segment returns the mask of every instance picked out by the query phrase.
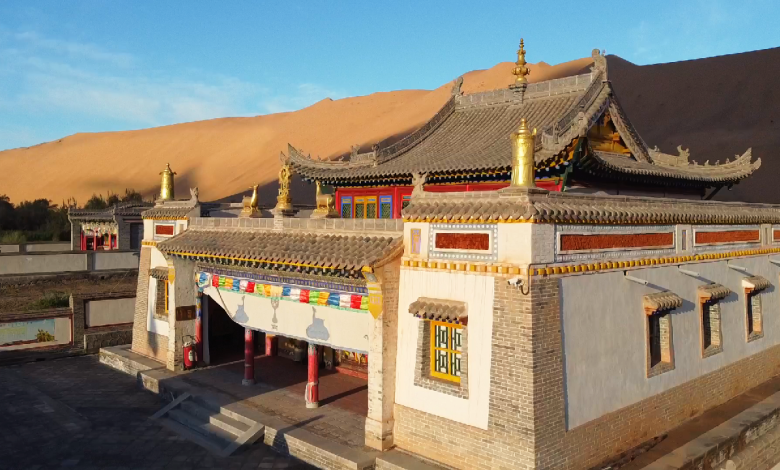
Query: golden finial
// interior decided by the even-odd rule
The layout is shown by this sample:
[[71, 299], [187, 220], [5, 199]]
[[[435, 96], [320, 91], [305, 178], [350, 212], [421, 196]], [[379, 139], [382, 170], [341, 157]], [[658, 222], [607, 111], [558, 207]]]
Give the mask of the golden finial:
[[515, 66], [511, 72], [516, 76], [515, 86], [525, 86], [528, 82], [526, 76], [530, 74], [530, 71], [528, 67], [526, 67], [527, 61], [526, 63], [525, 56], [526, 52], [524, 48], [524, 41], [525, 40], [521, 39], [518, 51], [517, 50], [518, 59]]
[[532, 132], [527, 126], [526, 118], [522, 118], [518, 130], [511, 134], [512, 150], [512, 162], [511, 185], [513, 187], [535, 188], [534, 149], [536, 129]]
[[174, 176], [176, 173], [171, 170], [169, 162], [165, 169], [159, 174], [162, 175], [161, 183], [161, 187], [159, 200], [164, 201], [174, 200]]
[[[292, 173], [292, 169], [288, 159], [286, 158], [281, 158], [282, 164], [279, 174], [279, 189], [277, 199], [277, 204], [275, 208], [275, 211], [281, 214], [291, 212], [293, 208], [291, 203], [290, 190], [290, 185]], [[283, 153], [281, 156], [284, 157]]]

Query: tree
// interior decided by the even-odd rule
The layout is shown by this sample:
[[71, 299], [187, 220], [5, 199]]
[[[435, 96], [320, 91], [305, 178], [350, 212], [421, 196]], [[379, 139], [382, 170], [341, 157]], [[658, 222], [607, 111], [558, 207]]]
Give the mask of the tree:
[[12, 230], [16, 228], [16, 218], [14, 205], [10, 201], [9, 197], [5, 195], [0, 195], [0, 230]]
[[105, 209], [109, 206], [107, 202], [102, 195], [94, 194], [91, 197], [84, 206], [84, 209], [97, 210]]

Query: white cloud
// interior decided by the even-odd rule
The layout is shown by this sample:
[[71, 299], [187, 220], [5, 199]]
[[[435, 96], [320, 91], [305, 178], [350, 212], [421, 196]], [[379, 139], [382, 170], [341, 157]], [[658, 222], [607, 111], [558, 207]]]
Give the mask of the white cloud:
[[[112, 119], [130, 126], [154, 126], [230, 116], [245, 116], [299, 109], [327, 97], [337, 98], [345, 95], [311, 83], [289, 86], [290, 91], [276, 92], [260, 85], [225, 76], [198, 71], [171, 73], [143, 68], [143, 61], [129, 54], [113, 52], [92, 44], [49, 38], [35, 32], [8, 33], [0, 30], [0, 108], [4, 113], [25, 111], [43, 116], [56, 112], [72, 115], [77, 122], [79, 115]], [[82, 129], [89, 132], [103, 129]]]
[[68, 41], [43, 37], [36, 32], [30, 31], [26, 31], [14, 34], [13, 36], [16, 40], [23, 45], [35, 49], [44, 49], [61, 54], [64, 54], [74, 58], [81, 58], [101, 62], [107, 62], [116, 66], [123, 67], [129, 67], [134, 63], [134, 59], [131, 54], [106, 51], [99, 47], [93, 44]]

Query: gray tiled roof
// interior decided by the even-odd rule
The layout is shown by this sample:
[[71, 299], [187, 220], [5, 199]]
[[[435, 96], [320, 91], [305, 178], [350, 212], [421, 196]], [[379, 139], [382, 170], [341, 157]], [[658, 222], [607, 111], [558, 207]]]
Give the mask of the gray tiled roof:
[[384, 236], [348, 235], [320, 232], [253, 230], [222, 230], [191, 228], [183, 233], [163, 242], [158, 243], [157, 247], [164, 253], [183, 254], [196, 257], [230, 258], [241, 261], [256, 262], [271, 265], [281, 265], [322, 268], [338, 270], [359, 270], [367, 266], [372, 266], [378, 261], [395, 252], [402, 247], [402, 236]]
[[578, 223], [641, 224], [645, 223], [732, 224], [780, 223], [780, 206], [763, 204], [733, 203], [697, 200], [665, 199], [642, 197], [590, 195], [532, 190], [525, 196], [500, 191], [457, 193], [428, 193], [412, 198], [410, 204], [403, 211], [403, 218], [408, 221], [497, 222], [527, 221], [553, 223]]
[[760, 166], [760, 159], [752, 163], [749, 150], [735, 162], [721, 165], [669, 165], [665, 154], [649, 149], [630, 122], [620, 105], [606, 76], [606, 70], [595, 69], [589, 74], [531, 84], [524, 95], [508, 88], [464, 96], [456, 95], [422, 128], [389, 147], [380, 146], [372, 152], [351, 157], [350, 161], [323, 161], [311, 159], [289, 145], [289, 159], [296, 171], [306, 179], [334, 183], [367, 180], [410, 180], [413, 172], [427, 173], [434, 178], [473, 174], [506, 174], [511, 166], [511, 149], [510, 134], [517, 129], [521, 118], [526, 118], [530, 127], [539, 129], [536, 141], [537, 176], [544, 176], [543, 170], [563, 163], [558, 156], [576, 139], [587, 136], [588, 130], [605, 111], [609, 111], [612, 121], [631, 154], [627, 156], [588, 151], [583, 166], [588, 172], [603, 176], [611, 175], [631, 179], [641, 178], [670, 183], [681, 180], [700, 186], [734, 183], [748, 176]]
[[431, 320], [455, 323], [466, 324], [468, 319], [466, 304], [463, 302], [449, 300], [421, 297], [409, 306], [409, 312], [418, 317]]
[[668, 291], [656, 292], [658, 293], [648, 294], [643, 296], [643, 306], [653, 312], [664, 311], [681, 307], [683, 303], [683, 299], [675, 293]]
[[765, 278], [761, 276], [752, 276], [744, 278], [744, 281], [749, 284], [752, 285], [754, 290], [762, 290], [767, 288], [771, 285], [769, 281]]
[[[193, 205], [189, 205], [185, 206], [157, 206], [143, 212], [142, 216], [146, 219], [157, 219], [170, 220], [185, 219], [191, 216], [193, 211], [196, 207]], [[200, 212], [196, 210], [195, 216], [201, 216]]]
[[698, 287], [698, 291], [701, 296], [705, 297], [709, 300], [719, 300], [724, 298], [730, 294], [731, 290], [724, 286], [720, 284], [714, 283]]
[[92, 209], [69, 209], [68, 214], [70, 219], [75, 220], [113, 220], [115, 216], [129, 217], [136, 216], [140, 216], [142, 212], [152, 206], [152, 203], [142, 202], [130, 202], [128, 203], [122, 203], [114, 205], [105, 209], [96, 210]]
[[168, 268], [158, 267], [157, 268], [153, 268], [149, 270], [149, 275], [154, 278], [160, 280], [168, 280], [169, 275], [169, 271]]

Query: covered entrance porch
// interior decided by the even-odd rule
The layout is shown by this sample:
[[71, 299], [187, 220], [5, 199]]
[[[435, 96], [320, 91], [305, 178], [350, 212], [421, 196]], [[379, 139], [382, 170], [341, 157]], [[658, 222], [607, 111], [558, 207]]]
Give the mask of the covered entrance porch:
[[[247, 295], [246, 291], [227, 291], [213, 286], [215, 275], [203, 271], [199, 277], [199, 290], [201, 310], [200, 355], [203, 365], [224, 365], [225, 370], [242, 375], [241, 383], [246, 387], [260, 383], [303, 398], [307, 408], [316, 408], [323, 404], [332, 403], [363, 416], [367, 413], [368, 352], [346, 349], [343, 345], [354, 347], [368, 346], [367, 312], [359, 313], [352, 322], [344, 321], [344, 311], [330, 308], [326, 305], [284, 301], [280, 298]], [[352, 332], [336, 334], [330, 331], [335, 326], [343, 327], [348, 324]], [[269, 321], [273, 332], [261, 329]], [[267, 307], [273, 314], [263, 315], [262, 307]], [[283, 322], [280, 317], [293, 317]], [[359, 309], [359, 299], [354, 305]]]

